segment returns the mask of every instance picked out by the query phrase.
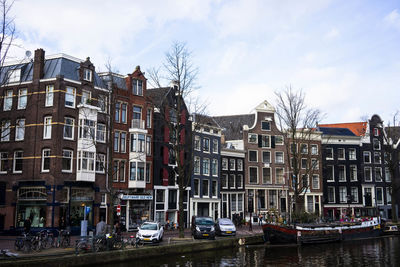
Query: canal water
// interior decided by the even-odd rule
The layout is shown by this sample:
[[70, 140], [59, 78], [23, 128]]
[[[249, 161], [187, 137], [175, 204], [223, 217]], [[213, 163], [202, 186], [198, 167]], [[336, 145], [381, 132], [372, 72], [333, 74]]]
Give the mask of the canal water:
[[400, 237], [387, 237], [383, 238], [355, 241], [351, 241], [340, 243], [299, 246], [284, 246], [274, 247], [263, 245], [246, 246], [238, 248], [210, 251], [205, 252], [181, 255], [167, 256], [162, 256], [155, 258], [138, 260], [109, 265], [106, 266], [118, 266], [122, 267], [135, 266], [193, 266], [213, 266], [217, 267], [236, 266], [400, 266]]

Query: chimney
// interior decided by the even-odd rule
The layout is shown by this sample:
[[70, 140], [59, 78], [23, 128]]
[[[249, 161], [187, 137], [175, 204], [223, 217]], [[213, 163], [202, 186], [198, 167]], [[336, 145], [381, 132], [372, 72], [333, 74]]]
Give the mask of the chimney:
[[35, 49], [34, 59], [33, 80], [34, 80], [43, 78], [44, 74], [44, 69], [45, 51], [41, 48], [36, 50]]

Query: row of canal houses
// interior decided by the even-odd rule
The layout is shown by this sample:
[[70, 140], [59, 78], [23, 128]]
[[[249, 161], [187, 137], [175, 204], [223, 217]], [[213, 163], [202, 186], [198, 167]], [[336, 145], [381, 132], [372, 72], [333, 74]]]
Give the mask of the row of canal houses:
[[[29, 217], [35, 228], [53, 228], [69, 226], [77, 230], [85, 217], [90, 227], [103, 218], [108, 221], [109, 208], [114, 211], [114, 215], [128, 230], [145, 220], [177, 222], [179, 193], [177, 179], [177, 161], [190, 162], [185, 170], [187, 185], [183, 195], [185, 222], [188, 227], [191, 216], [225, 217], [256, 222], [260, 216], [288, 219], [294, 204], [290, 164], [294, 155], [299, 155], [299, 168], [303, 171], [312, 168], [302, 183], [305, 189], [301, 192], [301, 204], [306, 212], [333, 219], [339, 219], [343, 216], [370, 216], [378, 211], [385, 218], [392, 218], [391, 196], [390, 192], [393, 178], [390, 174], [388, 160], [396, 161], [396, 178], [398, 174], [398, 153], [387, 154], [387, 130], [379, 116], [375, 115], [367, 122], [332, 124], [322, 124], [312, 130], [311, 139], [292, 144], [286, 133], [279, 130], [275, 121], [275, 109], [266, 101], [261, 101], [250, 114], [223, 116], [207, 116], [199, 114], [190, 114], [184, 102], [177, 113], [176, 108], [180, 96], [177, 92], [178, 83], [164, 88], [147, 89], [147, 80], [139, 66], [131, 73], [126, 75], [109, 72], [98, 73], [89, 58], [82, 60], [63, 54], [45, 56], [44, 49], [37, 49], [33, 59], [4, 65], [1, 71], [0, 115], [1, 127], [0, 152], [0, 230], [10, 230], [22, 227]], [[173, 142], [191, 148], [177, 156], [172, 146]], [[179, 125], [177, 134], [167, 123]]]

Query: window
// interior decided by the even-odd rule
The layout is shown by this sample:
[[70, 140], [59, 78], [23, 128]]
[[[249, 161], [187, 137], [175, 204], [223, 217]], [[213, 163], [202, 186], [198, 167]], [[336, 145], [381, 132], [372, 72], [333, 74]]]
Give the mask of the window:
[[115, 131], [114, 136], [114, 150], [115, 152], [119, 152], [120, 137], [120, 133], [119, 131]]
[[341, 148], [338, 148], [338, 159], [341, 160], [345, 160], [345, 149]]
[[275, 137], [275, 144], [278, 145], [283, 145], [284, 144], [283, 140], [283, 136], [282, 135], [278, 135], [276, 136]]
[[90, 69], [86, 69], [85, 67], [84, 71], [84, 75], [83, 79], [86, 81], [87, 81], [91, 82], [92, 80], [92, 71]]
[[250, 184], [254, 184], [258, 183], [258, 168], [256, 167], [249, 167], [249, 180]]
[[212, 181], [212, 197], [217, 197], [217, 189], [218, 191], [217, 181]]
[[308, 145], [306, 144], [301, 144], [300, 146], [300, 150], [301, 154], [308, 154]]
[[203, 151], [205, 152], [209, 152], [210, 150], [210, 140], [208, 138], [204, 138], [203, 141]]
[[218, 174], [218, 161], [217, 159], [213, 159], [212, 161], [211, 170], [212, 176], [217, 176]]
[[259, 142], [256, 140], [258, 140], [257, 138], [257, 134], [255, 134], [249, 133], [248, 136], [248, 142], [251, 143], [255, 143]]
[[238, 171], [242, 171], [243, 169], [243, 160], [239, 159], [237, 159], [237, 169]]
[[99, 95], [98, 98], [98, 107], [99, 107], [101, 112], [106, 113], [107, 111], [108, 100], [107, 96], [103, 95]]
[[357, 181], [357, 166], [355, 165], [350, 165], [349, 170], [350, 168], [350, 181]]
[[127, 105], [126, 103], [122, 103], [121, 106], [121, 123], [127, 123]]
[[242, 174], [238, 174], [236, 177], [236, 184], [237, 188], [242, 188], [243, 186], [243, 176]]
[[120, 102], [116, 102], [115, 105], [115, 122], [119, 123], [120, 121], [121, 105], [121, 103]]
[[383, 188], [379, 187], [378, 188], [377, 186], [376, 191], [377, 196], [376, 197], [378, 206], [379, 205], [383, 205]]
[[261, 142], [261, 147], [266, 148], [270, 148], [270, 136], [266, 135], [262, 135], [261, 138], [262, 139]]
[[200, 158], [196, 156], [195, 158], [194, 156], [194, 173], [196, 174], [200, 174]]
[[275, 154], [275, 163], [282, 163], [283, 165], [284, 161], [284, 153], [279, 151], [276, 151]]
[[391, 200], [391, 189], [390, 187], [386, 187], [386, 194], [387, 204], [390, 205], [392, 201]]
[[308, 162], [306, 158], [302, 158], [301, 161], [301, 168], [303, 169], [307, 169], [307, 162]]
[[18, 92], [18, 102], [17, 109], [25, 109], [27, 104], [27, 89], [25, 88], [23, 89], [19, 89]]
[[385, 180], [388, 182], [392, 181], [391, 180], [391, 173], [389, 168], [387, 167], [385, 167]]
[[137, 135], [138, 139], [138, 143], [137, 152], [141, 152], [144, 153], [145, 151], [145, 135], [143, 134], [139, 134]]
[[3, 110], [6, 111], [7, 111], [12, 109], [13, 95], [13, 90], [7, 90], [5, 95], [4, 100]]
[[203, 197], [208, 197], [209, 195], [209, 181], [207, 179], [203, 179], [202, 182], [202, 187]]
[[326, 148], [325, 150], [326, 156], [325, 156], [327, 160], [333, 160], [333, 149], [331, 148]]
[[200, 190], [200, 186], [199, 179], [194, 179], [194, 189], [193, 187], [194, 196], [197, 196], [198, 198]]
[[350, 148], [349, 151], [349, 160], [356, 160], [356, 149], [354, 148]]
[[228, 179], [228, 175], [226, 174], [222, 174], [221, 179], [221, 187], [225, 189], [229, 188], [228, 187], [228, 183], [227, 185]]
[[311, 154], [314, 155], [318, 155], [318, 146], [314, 144], [312, 144], [311, 147]]
[[381, 163], [381, 153], [379, 152], [374, 152], [374, 163], [379, 164]]
[[47, 85], [46, 88], [45, 105], [47, 107], [53, 106], [54, 92], [54, 86], [52, 85]]
[[374, 138], [373, 141], [373, 149], [376, 150], [380, 150], [380, 141], [376, 138]]
[[106, 167], [105, 155], [103, 154], [98, 153], [97, 155], [96, 153], [96, 160], [95, 171], [98, 173], [105, 173], [105, 165]]
[[119, 163], [119, 167], [118, 174], [119, 182], [125, 182], [125, 176], [126, 170], [125, 172], [126, 165], [126, 161], [124, 160], [120, 160]]
[[262, 168], [262, 172], [263, 174], [262, 179], [262, 183], [265, 184], [270, 184], [272, 183], [271, 172], [271, 168]]
[[196, 135], [194, 141], [194, 148], [195, 150], [200, 151], [200, 137]]
[[234, 174], [230, 174], [228, 184], [229, 184], [229, 188], [231, 189], [235, 188], [235, 180], [236, 178]]
[[8, 83], [17, 82], [21, 81], [20, 80], [21, 74], [21, 70], [20, 68], [18, 69], [12, 69], [7, 72]]
[[70, 107], [75, 108], [75, 101], [76, 93], [76, 89], [72, 87], [68, 87], [66, 88], [65, 101], [65, 105], [66, 107]]
[[248, 153], [249, 157], [249, 161], [252, 162], [257, 162], [257, 151], [251, 150], [249, 150], [249, 155]]
[[290, 149], [292, 150], [290, 150], [292, 154], [298, 153], [297, 152], [297, 144], [293, 143], [291, 143], [290, 145]]
[[101, 123], [97, 123], [96, 136], [96, 141], [103, 143], [105, 143], [106, 139], [106, 125]]
[[15, 151], [14, 154], [13, 171], [15, 173], [22, 173], [23, 167], [23, 151]]
[[365, 167], [364, 170], [364, 178], [366, 182], [368, 182], [372, 181], [372, 171], [371, 167]]
[[94, 120], [82, 119], [80, 121], [80, 138], [91, 140], [94, 140], [95, 138], [95, 126], [96, 122]]
[[347, 203], [347, 188], [343, 186], [340, 186], [339, 189], [339, 199], [340, 203]]
[[71, 150], [63, 149], [62, 154], [62, 171], [65, 172], [72, 172], [72, 167], [73, 151]]
[[10, 132], [11, 127], [10, 120], [3, 120], [1, 124], [1, 141], [10, 141], [10, 136], [11, 130]]
[[[136, 167], [136, 162], [130, 162], [130, 179], [131, 181], [135, 181], [136, 179], [136, 175], [137, 177], [136, 172], [137, 172]], [[118, 168], [118, 164], [117, 166], [114, 161], [114, 169], [116, 165], [117, 169]]]
[[307, 196], [307, 212], [312, 213], [314, 208], [314, 197], [312, 196]]
[[364, 163], [371, 163], [371, 153], [367, 151], [364, 151], [363, 153]]
[[146, 165], [146, 183], [150, 183], [151, 171], [152, 167], [151, 169], [151, 162], [147, 162]]
[[229, 169], [231, 170], [235, 170], [235, 159], [230, 159], [229, 162]]
[[335, 188], [333, 187], [328, 187], [328, 202], [331, 203], [335, 203]]
[[78, 154], [78, 170], [86, 171], [90, 171], [90, 172], [94, 171], [95, 167], [95, 163], [94, 152], [83, 151], [79, 151]]
[[311, 161], [311, 166], [312, 170], [319, 170], [319, 161], [316, 159], [312, 158]]
[[51, 139], [52, 122], [52, 117], [50, 116], [48, 116], [44, 118], [44, 125], [43, 129], [44, 129], [43, 135], [43, 139]]
[[137, 80], [133, 79], [132, 82], [132, 92], [135, 96], [136, 95], [142, 96], [143, 94], [143, 82], [141, 80]]
[[284, 168], [276, 168], [276, 184], [284, 184]]
[[8, 153], [6, 152], [0, 152], [0, 173], [7, 173], [8, 169]]
[[222, 170], [228, 170], [228, 159], [226, 158], [222, 158]]
[[74, 139], [74, 119], [69, 117], [65, 117], [64, 120], [63, 138], [65, 139], [72, 140]]
[[213, 142], [212, 152], [214, 153], [218, 153], [218, 140], [214, 139]]
[[319, 186], [319, 175], [312, 175], [312, 187], [313, 189], [317, 189], [321, 188]]
[[351, 187], [351, 201], [354, 203], [358, 203], [358, 188], [356, 187]]
[[146, 118], [146, 128], [151, 128], [152, 120], [151, 118], [152, 110], [153, 109], [149, 108], [147, 109]]
[[146, 154], [147, 156], [151, 156], [151, 136], [146, 136]]
[[210, 173], [210, 160], [206, 158], [204, 158], [203, 161], [203, 175], [209, 175]]
[[[120, 151], [121, 153], [125, 153], [126, 151], [126, 133], [124, 132], [120, 132]], [[139, 152], [145, 152], [143, 151], [145, 150], [141, 151]]]
[[346, 181], [346, 172], [345, 167], [344, 165], [340, 165], [339, 164], [338, 169], [339, 182], [343, 182]]
[[271, 130], [270, 123], [269, 121], [262, 121], [261, 124], [261, 129], [265, 131], [269, 131]]
[[81, 104], [89, 104], [90, 102], [91, 97], [91, 93], [89, 91], [83, 90], [82, 89]]
[[381, 182], [382, 180], [382, 169], [380, 167], [376, 167], [375, 169], [374, 167], [375, 177], [375, 181], [377, 182]]
[[25, 119], [18, 119], [16, 122], [16, 131], [15, 140], [17, 141], [24, 140], [25, 128]]
[[50, 149], [43, 149], [42, 152], [42, 166], [41, 171], [44, 172], [49, 172], [50, 168]]
[[332, 182], [334, 181], [334, 166], [332, 165], [327, 165], [326, 168], [326, 175], [327, 181]]

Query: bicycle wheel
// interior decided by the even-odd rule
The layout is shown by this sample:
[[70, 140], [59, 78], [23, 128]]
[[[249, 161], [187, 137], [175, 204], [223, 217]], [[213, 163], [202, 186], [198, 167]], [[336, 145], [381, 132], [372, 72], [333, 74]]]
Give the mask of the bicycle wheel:
[[70, 246], [70, 237], [68, 236], [66, 236], [62, 238], [61, 246], [64, 248], [66, 248]]
[[31, 249], [36, 252], [39, 252], [41, 250], [42, 246], [42, 244], [40, 240], [33, 240], [31, 244]]

